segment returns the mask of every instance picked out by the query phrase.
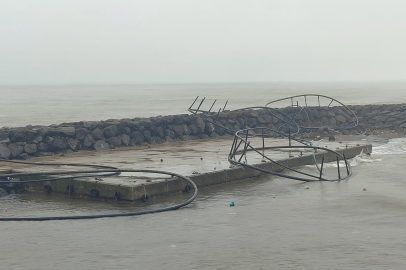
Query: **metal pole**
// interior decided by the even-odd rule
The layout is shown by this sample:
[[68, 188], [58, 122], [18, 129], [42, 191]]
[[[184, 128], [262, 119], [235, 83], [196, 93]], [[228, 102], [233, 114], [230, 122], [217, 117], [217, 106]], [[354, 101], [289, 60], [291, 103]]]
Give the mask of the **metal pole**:
[[238, 161], [240, 164], [240, 162], [246, 151], [250, 143], [249, 141], [245, 146], [242, 154]]
[[350, 175], [349, 169], [346, 157], [345, 158], [345, 154], [343, 154], [343, 157], [345, 162], [347, 173], [347, 175]]
[[192, 107], [195, 103], [199, 97], [198, 95], [197, 97], [189, 108], [190, 110]]
[[196, 108], [196, 113], [200, 108], [205, 99], [205, 97], [204, 97], [201, 102], [197, 109]]
[[337, 162], [338, 176], [339, 179], [341, 179], [340, 171], [339, 160], [338, 155], [336, 158]]
[[223, 111], [224, 111], [228, 102], [228, 100], [227, 100], [224, 106]]
[[213, 103], [208, 112], [210, 112], [216, 102], [217, 98]]
[[323, 155], [322, 160], [320, 172], [319, 180], [321, 181], [322, 179], [322, 174], [324, 162], [324, 157]]

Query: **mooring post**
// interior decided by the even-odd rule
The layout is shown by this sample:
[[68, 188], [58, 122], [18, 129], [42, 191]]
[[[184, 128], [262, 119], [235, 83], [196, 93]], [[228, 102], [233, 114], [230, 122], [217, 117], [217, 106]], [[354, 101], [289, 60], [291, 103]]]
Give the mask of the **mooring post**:
[[291, 130], [289, 127], [289, 147], [291, 147]]

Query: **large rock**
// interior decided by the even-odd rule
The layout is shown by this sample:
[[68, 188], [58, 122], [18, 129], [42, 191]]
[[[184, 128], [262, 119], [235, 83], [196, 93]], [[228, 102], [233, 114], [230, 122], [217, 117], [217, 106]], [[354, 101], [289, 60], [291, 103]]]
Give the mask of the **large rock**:
[[73, 150], [77, 150], [79, 144], [79, 140], [77, 139], [69, 138], [67, 141], [67, 145], [69, 148], [69, 149]]
[[0, 144], [0, 158], [7, 159], [11, 156], [11, 152], [10, 149], [6, 146], [2, 144]]
[[131, 137], [125, 134], [124, 133], [121, 137], [121, 141], [124, 146], [128, 146], [130, 142], [131, 139], [129, 138]]
[[14, 128], [16, 129], [11, 129], [9, 134], [9, 138], [11, 142], [31, 142], [36, 136], [37, 132], [33, 130], [29, 130], [25, 128]]
[[80, 140], [83, 140], [85, 137], [89, 132], [86, 128], [80, 128], [76, 130], [76, 134], [75, 137]]
[[130, 143], [131, 141], [136, 145], [138, 145], [142, 143], [143, 141], [144, 143], [144, 136], [141, 132], [137, 131], [133, 131], [135, 132], [132, 132], [130, 136], [131, 140]]
[[56, 136], [71, 137], [75, 136], [76, 131], [74, 127], [56, 127], [54, 128], [48, 128], [46, 134], [50, 136]]
[[24, 149], [23, 147], [13, 143], [9, 145], [8, 146], [8, 147], [11, 152], [11, 157], [13, 158], [17, 157], [22, 153]]
[[151, 144], [161, 144], [163, 143], [163, 139], [157, 136], [153, 136], [151, 139]]
[[205, 130], [205, 125], [206, 125], [204, 120], [203, 120], [199, 117], [197, 118], [196, 119], [194, 123], [200, 130], [200, 131], [202, 134]]
[[116, 125], [111, 125], [107, 127], [103, 130], [104, 137], [108, 139], [109, 138], [116, 136], [118, 133], [118, 129]]
[[3, 140], [4, 140], [8, 139], [9, 135], [9, 128], [4, 127], [0, 129], [0, 141]]
[[109, 144], [103, 140], [98, 140], [94, 145], [94, 149], [97, 151], [102, 151], [109, 150]]
[[172, 125], [169, 127], [173, 130], [177, 137], [182, 137], [182, 136], [184, 132], [184, 130], [182, 126], [180, 125]]
[[51, 143], [49, 143], [49, 146], [51, 146], [51, 148], [57, 150], [61, 150], [66, 149], [66, 144], [67, 146], [66, 140], [64, 138], [56, 137], [52, 137]]
[[37, 147], [38, 151], [45, 152], [48, 150], [48, 144], [43, 142], [41, 142], [37, 144]]
[[112, 137], [108, 140], [110, 144], [110, 145], [117, 146], [121, 146], [122, 142], [121, 137]]
[[29, 154], [31, 154], [37, 152], [37, 145], [35, 144], [26, 144], [24, 147], [24, 151]]
[[83, 141], [83, 145], [86, 147], [89, 147], [96, 142], [93, 137], [90, 134], [86, 135], [86, 136]]
[[97, 128], [93, 130], [91, 134], [94, 139], [97, 140], [102, 140], [103, 138], [103, 132], [98, 128]]
[[214, 124], [208, 122], [207, 124], [206, 122], [206, 127], [205, 125], [206, 131], [209, 135], [210, 134], [215, 131], [215, 127]]

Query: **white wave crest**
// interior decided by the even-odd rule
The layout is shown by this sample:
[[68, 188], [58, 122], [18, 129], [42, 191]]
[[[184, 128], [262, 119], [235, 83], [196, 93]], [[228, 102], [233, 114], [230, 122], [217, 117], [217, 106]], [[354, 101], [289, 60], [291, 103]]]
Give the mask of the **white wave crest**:
[[374, 147], [373, 150], [372, 154], [375, 155], [388, 155], [401, 154], [405, 154], [406, 152], [406, 138], [393, 138], [395, 139], [391, 139], [385, 144]]

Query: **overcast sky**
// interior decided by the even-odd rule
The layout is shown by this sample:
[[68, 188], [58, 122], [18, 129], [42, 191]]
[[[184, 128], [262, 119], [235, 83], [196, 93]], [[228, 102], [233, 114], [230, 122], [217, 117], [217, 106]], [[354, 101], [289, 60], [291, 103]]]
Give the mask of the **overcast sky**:
[[251, 0], [247, 1], [237, 0], [148, 0], [144, 1], [132, 0], [111, 1], [103, 0], [57, 0], [0, 0], [0, 84], [28, 84], [183, 83], [222, 82], [320, 81], [406, 80], [406, 0], [337, 0]]

